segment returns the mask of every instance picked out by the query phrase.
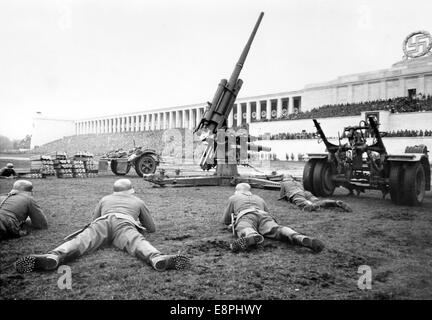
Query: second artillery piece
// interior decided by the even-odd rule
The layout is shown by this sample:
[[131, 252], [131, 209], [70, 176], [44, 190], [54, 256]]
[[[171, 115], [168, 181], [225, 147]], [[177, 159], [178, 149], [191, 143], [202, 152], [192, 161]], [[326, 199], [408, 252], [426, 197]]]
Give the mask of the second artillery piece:
[[106, 153], [99, 159], [99, 166], [103, 166], [107, 167], [109, 166], [112, 172], [117, 175], [126, 175], [133, 166], [137, 174], [141, 177], [146, 174], [151, 174], [155, 172], [157, 167], [160, 163], [161, 159], [155, 150], [147, 148], [134, 146], [136, 147], [127, 151], [122, 149], [113, 150]]
[[[382, 133], [378, 129], [378, 124], [373, 116], [369, 116], [367, 122], [363, 121], [357, 126], [345, 127], [343, 135], [339, 139], [339, 145], [329, 142], [317, 120], [313, 119], [318, 135], [326, 145], [327, 153], [313, 153], [308, 154], [309, 159], [304, 168], [303, 175], [304, 188], [317, 196], [327, 197], [332, 195], [336, 187], [343, 186], [351, 191], [363, 192], [367, 189], [381, 190], [384, 198], [389, 192], [392, 201], [396, 204], [415, 206], [422, 203], [426, 190], [430, 190], [431, 182], [431, 174], [427, 148], [423, 145], [411, 147], [406, 147], [404, 154], [388, 154], [381, 137]], [[374, 139], [369, 145], [366, 138], [370, 135]], [[348, 138], [348, 143], [342, 144], [340, 140]]]

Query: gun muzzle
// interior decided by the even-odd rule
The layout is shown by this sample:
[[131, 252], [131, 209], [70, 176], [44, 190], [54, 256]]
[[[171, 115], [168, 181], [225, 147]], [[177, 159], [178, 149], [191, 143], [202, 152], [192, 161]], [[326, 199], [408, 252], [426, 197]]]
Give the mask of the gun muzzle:
[[[264, 146], [260, 145], [256, 145], [252, 143], [247, 143], [247, 145], [248, 151], [265, 152], [271, 152], [271, 148], [269, 147]], [[236, 144], [231, 146], [232, 148], [236, 148], [238, 149], [242, 148], [242, 145]]]

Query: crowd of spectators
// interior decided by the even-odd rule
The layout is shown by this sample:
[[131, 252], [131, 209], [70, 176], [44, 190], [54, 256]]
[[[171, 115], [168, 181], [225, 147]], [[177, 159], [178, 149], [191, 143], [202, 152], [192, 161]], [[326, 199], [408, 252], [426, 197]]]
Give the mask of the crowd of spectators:
[[[315, 133], [301, 132], [299, 133], [282, 133], [266, 136], [261, 136], [263, 135], [258, 136], [258, 140], [268, 140], [266, 139], [275, 140], [284, 140], [307, 139], [318, 139], [318, 135]], [[432, 130], [410, 130], [406, 129], [404, 130], [390, 131], [383, 134], [383, 136], [388, 137], [432, 137]], [[336, 137], [326, 137], [329, 139], [332, 139]]]
[[368, 111], [387, 110], [393, 113], [413, 112], [432, 111], [432, 96], [419, 94], [414, 97], [400, 97], [384, 100], [377, 100], [364, 102], [330, 105], [326, 105], [304, 112], [296, 112], [279, 118], [279, 120], [284, 120], [307, 119], [332, 117], [345, 116], [352, 116], [359, 115], [364, 111]]
[[270, 136], [270, 140], [285, 140], [304, 139], [313, 139], [317, 138], [316, 133], [300, 132], [298, 133], [283, 133], [275, 134]]
[[432, 130], [409, 130], [405, 129], [407, 130], [403, 130], [391, 131], [387, 132], [385, 136], [388, 137], [428, 137], [432, 136]]

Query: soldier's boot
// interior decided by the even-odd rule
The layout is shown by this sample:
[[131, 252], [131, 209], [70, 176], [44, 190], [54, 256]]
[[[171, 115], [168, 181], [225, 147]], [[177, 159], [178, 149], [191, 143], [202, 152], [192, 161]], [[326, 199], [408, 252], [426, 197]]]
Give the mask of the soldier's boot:
[[297, 234], [292, 236], [293, 242], [294, 244], [306, 247], [317, 253], [321, 252], [324, 248], [325, 246], [323, 242], [318, 239], [309, 237], [299, 234]]
[[345, 211], [348, 212], [352, 212], [352, 211], [351, 207], [347, 204], [340, 200], [337, 200], [336, 203], [337, 206], [341, 208]]
[[305, 211], [311, 212], [312, 211], [316, 211], [320, 209], [320, 205], [313, 203], [309, 204], [308, 204], [303, 207], [302, 210]]
[[17, 272], [22, 273], [26, 273], [34, 271], [46, 271], [55, 270], [58, 266], [60, 262], [60, 258], [58, 255], [49, 253], [50, 254], [34, 254], [23, 257], [19, 259], [15, 262], [15, 268]]
[[151, 264], [155, 270], [159, 271], [163, 271], [171, 269], [180, 270], [186, 269], [186, 268], [190, 267], [191, 263], [189, 258], [184, 255], [179, 254], [175, 255], [166, 255], [158, 254], [150, 258]]
[[244, 251], [248, 248], [254, 245], [258, 245], [264, 242], [264, 237], [258, 233], [254, 233], [246, 236], [241, 237], [230, 244], [230, 249], [234, 252]]

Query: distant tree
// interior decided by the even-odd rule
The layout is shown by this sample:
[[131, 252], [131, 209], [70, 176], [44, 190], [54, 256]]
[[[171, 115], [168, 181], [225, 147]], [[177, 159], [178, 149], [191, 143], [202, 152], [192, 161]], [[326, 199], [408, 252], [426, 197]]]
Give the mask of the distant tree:
[[31, 135], [27, 134], [23, 139], [19, 141], [18, 145], [18, 149], [30, 149], [31, 141]]
[[1, 152], [12, 149], [13, 145], [12, 141], [7, 137], [5, 136], [0, 135], [0, 152]]

